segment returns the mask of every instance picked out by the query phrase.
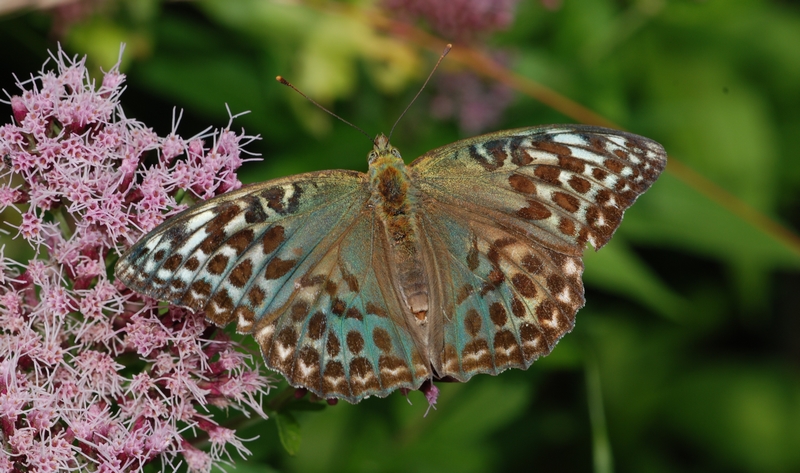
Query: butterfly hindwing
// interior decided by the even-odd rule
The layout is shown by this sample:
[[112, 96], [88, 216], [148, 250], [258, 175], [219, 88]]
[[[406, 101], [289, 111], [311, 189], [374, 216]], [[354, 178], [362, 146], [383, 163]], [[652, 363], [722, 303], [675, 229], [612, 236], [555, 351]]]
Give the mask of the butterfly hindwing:
[[295, 281], [296, 290], [292, 295], [284, 315], [274, 320], [263, 319], [254, 326], [254, 334], [264, 350], [265, 359], [269, 367], [282, 372], [293, 385], [306, 387], [324, 397], [340, 397], [353, 402], [369, 395], [385, 396], [399, 387], [416, 388], [430, 375], [427, 362], [421, 355], [419, 337], [406, 318], [389, 276], [388, 247], [382, 226], [373, 213], [365, 209], [345, 229], [335, 243], [323, 249], [318, 249], [319, 255], [312, 254], [313, 264], [301, 265], [302, 277]]
[[536, 358], [548, 354], [559, 338], [573, 327], [575, 313], [583, 304], [582, 263], [579, 257], [563, 254], [532, 243], [523, 233], [498, 227], [490, 220], [468, 214], [461, 209], [445, 204], [438, 203], [427, 208], [420, 220], [432, 247], [438, 276], [432, 284], [439, 313], [433, 312], [430, 317], [443, 319], [440, 376], [449, 376], [464, 382], [477, 373], [497, 374], [510, 367], [526, 369]]
[[341, 397], [353, 402], [369, 395], [384, 396], [398, 387], [416, 388], [428, 375], [427, 363], [422, 359], [414, 328], [407, 325], [389, 277], [385, 235], [368, 206], [370, 195], [364, 174], [348, 171], [323, 171], [252, 185], [200, 204], [167, 221], [133, 246], [120, 260], [116, 269], [117, 277], [133, 290], [170, 303], [205, 311], [207, 317], [220, 326], [236, 320], [238, 332], [252, 332], [262, 348], [266, 365], [284, 374], [293, 385], [306, 387], [322, 397]]

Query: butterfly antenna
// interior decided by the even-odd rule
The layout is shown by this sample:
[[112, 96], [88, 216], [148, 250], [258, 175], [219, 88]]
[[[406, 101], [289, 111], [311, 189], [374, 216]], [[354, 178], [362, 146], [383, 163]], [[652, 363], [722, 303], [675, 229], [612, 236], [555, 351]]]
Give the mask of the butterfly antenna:
[[391, 137], [395, 128], [399, 122], [407, 112], [411, 106], [416, 100], [424, 89], [434, 73], [444, 58], [449, 52], [452, 48], [452, 44], [447, 44], [444, 50], [427, 78], [417, 93], [404, 110], [400, 115], [392, 127], [389, 134], [389, 142], [391, 139]]
[[374, 144], [373, 138], [362, 129], [334, 113], [323, 106], [302, 92], [292, 84], [285, 79], [281, 76], [277, 76], [276, 79], [280, 83], [289, 87], [319, 108], [334, 117], [348, 125], [357, 130], [366, 136]]

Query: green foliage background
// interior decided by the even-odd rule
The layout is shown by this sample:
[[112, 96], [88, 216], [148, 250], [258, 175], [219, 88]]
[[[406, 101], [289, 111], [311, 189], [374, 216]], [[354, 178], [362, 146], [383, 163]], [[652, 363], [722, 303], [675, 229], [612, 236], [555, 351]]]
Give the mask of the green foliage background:
[[[511, 370], [497, 377], [479, 376], [464, 385], [442, 383], [438, 407], [423, 418], [427, 405], [420, 393], [379, 399], [318, 409], [307, 403], [273, 401], [270, 421], [238, 423], [242, 437], [260, 437], [247, 444], [254, 456], [235, 462], [237, 472], [418, 471], [666, 471], [800, 472], [800, 238], [800, 17], [800, 8], [792, 2], [765, 1], [565, 0], [558, 10], [546, 10], [539, 2], [521, 1], [510, 30], [487, 37], [482, 45], [509, 50], [513, 72], [551, 88], [625, 128], [663, 143], [673, 161], [661, 179], [630, 211], [613, 241], [600, 252], [586, 251], [587, 306], [578, 314], [576, 327], [550, 355], [525, 372]], [[365, 170], [370, 142], [273, 80], [283, 74], [308, 94], [373, 134], [388, 130], [427, 74], [442, 46], [376, 28], [377, 5], [362, 1], [293, 3], [256, 0], [204, 0], [188, 3], [126, 0], [109, 3], [70, 26], [48, 11], [13, 11], [0, 18], [0, 87], [14, 94], [12, 72], [23, 78], [38, 69], [57, 38], [70, 53], [88, 54], [92, 67], [108, 67], [116, 61], [120, 42], [128, 43], [123, 62], [129, 85], [122, 99], [126, 112], [165, 134], [170, 131], [173, 105], [185, 110], [179, 131], [187, 136], [227, 122], [226, 102], [233, 112], [252, 111], [233, 124], [263, 138], [250, 149], [261, 153], [265, 161], [246, 166], [241, 179], [251, 182], [312, 170], [334, 168]], [[396, 129], [393, 141], [407, 159], [462, 137], [454, 123], [430, 118], [431, 87]], [[576, 121], [520, 92], [495, 129]], [[441, 71], [459, 70], [464, 64], [448, 58]], [[297, 453], [289, 456], [275, 426], [283, 426], [284, 442]]]

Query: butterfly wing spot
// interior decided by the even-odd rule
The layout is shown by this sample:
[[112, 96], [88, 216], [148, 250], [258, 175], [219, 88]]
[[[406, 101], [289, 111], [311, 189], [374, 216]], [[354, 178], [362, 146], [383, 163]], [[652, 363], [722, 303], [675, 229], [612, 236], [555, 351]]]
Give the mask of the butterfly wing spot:
[[526, 207], [520, 208], [517, 212], [518, 217], [528, 220], [543, 220], [549, 218], [553, 213], [543, 204], [537, 201], [529, 200]]
[[521, 193], [529, 195], [537, 195], [537, 188], [535, 184], [532, 179], [524, 175], [520, 174], [512, 174], [509, 178], [509, 184], [511, 188]]
[[491, 321], [495, 324], [495, 328], [499, 328], [505, 326], [508, 321], [507, 312], [503, 304], [499, 302], [493, 302], [489, 308], [489, 313]]
[[348, 349], [351, 354], [356, 355], [360, 354], [364, 347], [364, 340], [361, 334], [357, 331], [354, 330], [347, 333], [346, 340]]
[[562, 184], [560, 179], [561, 171], [559, 168], [554, 166], [541, 165], [536, 167], [534, 171], [534, 175], [539, 179], [545, 183], [555, 186], [561, 186]]
[[574, 236], [576, 229], [575, 222], [568, 218], [561, 218], [559, 221], [558, 229], [563, 235], [568, 236]]
[[592, 186], [589, 181], [581, 177], [574, 175], [569, 179], [568, 183], [572, 189], [581, 194], [585, 194], [589, 192]]

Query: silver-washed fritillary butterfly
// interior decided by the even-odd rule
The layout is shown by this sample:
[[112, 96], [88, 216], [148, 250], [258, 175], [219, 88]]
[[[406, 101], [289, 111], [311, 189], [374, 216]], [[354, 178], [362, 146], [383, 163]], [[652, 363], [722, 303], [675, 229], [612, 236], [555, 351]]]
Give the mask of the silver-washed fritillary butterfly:
[[425, 380], [447, 378], [465, 382], [477, 373], [497, 374], [508, 368], [527, 369], [536, 358], [548, 354], [574, 323], [575, 314], [584, 304], [581, 257], [588, 241], [597, 249], [606, 244], [620, 223], [624, 212], [657, 178], [666, 165], [666, 152], [657, 142], [632, 134], [591, 126], [557, 125], [502, 131], [455, 142], [429, 152], [407, 166], [385, 136], [379, 134], [369, 155], [369, 174], [342, 170], [313, 172], [251, 185], [199, 204], [162, 224], [132, 247], [118, 262], [115, 275], [130, 288], [151, 297], [205, 312], [209, 320], [220, 326], [236, 320], [238, 331], [255, 335], [268, 367], [283, 374], [293, 386], [305, 388], [324, 398], [341, 398], [354, 403], [370, 395], [385, 396], [399, 388], [417, 389]]

